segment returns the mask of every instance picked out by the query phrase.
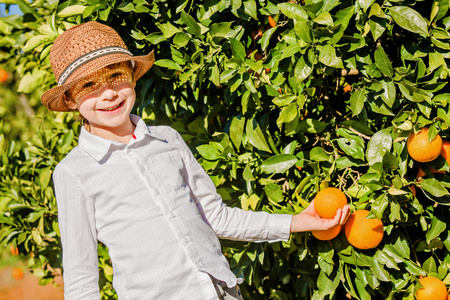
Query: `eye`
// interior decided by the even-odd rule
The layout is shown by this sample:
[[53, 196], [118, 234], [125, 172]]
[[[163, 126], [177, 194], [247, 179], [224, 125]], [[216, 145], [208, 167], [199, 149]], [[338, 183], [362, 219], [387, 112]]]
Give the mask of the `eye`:
[[114, 73], [109, 77], [112, 79], [120, 77], [122, 74], [123, 73], [117, 72], [115, 73]]
[[89, 82], [85, 83], [82, 87], [83, 89], [87, 88], [92, 87], [95, 83], [91, 81], [92, 82]]

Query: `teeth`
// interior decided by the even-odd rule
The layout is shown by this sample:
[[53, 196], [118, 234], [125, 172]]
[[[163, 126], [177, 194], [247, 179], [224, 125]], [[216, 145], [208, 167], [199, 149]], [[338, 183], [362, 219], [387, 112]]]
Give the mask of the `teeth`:
[[121, 105], [123, 103], [119, 103], [119, 104], [114, 107], [113, 107], [106, 109], [102, 109], [100, 110], [106, 111], [110, 111], [115, 109]]

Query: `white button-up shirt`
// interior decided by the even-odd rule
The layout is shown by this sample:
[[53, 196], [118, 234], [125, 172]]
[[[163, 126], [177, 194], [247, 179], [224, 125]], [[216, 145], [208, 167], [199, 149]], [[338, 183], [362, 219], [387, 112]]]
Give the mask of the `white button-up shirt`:
[[291, 216], [249, 211], [228, 207], [222, 201], [213, 183], [177, 132], [166, 125], [149, 127], [139, 117], [131, 115], [132, 120], [136, 127], [133, 138], [127, 145], [95, 136], [82, 128], [78, 144], [56, 168], [53, 177], [57, 201], [62, 244], [65, 293], [65, 300], [81, 299], [86, 300], [99, 300], [97, 242], [102, 242], [108, 247], [114, 270], [113, 285], [120, 299], [188, 299], [193, 300], [217, 299], [217, 295], [211, 282], [210, 275], [224, 282], [230, 287], [236, 285], [237, 280], [221, 250], [219, 238], [256, 242], [285, 240], [289, 238]]

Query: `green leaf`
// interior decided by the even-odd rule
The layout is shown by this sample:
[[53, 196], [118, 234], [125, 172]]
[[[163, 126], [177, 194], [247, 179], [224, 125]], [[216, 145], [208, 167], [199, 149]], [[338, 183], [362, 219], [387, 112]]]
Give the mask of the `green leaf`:
[[261, 39], [261, 48], [264, 52], [269, 44], [270, 39], [277, 29], [277, 27], [273, 27], [265, 31]]
[[394, 82], [390, 80], [382, 80], [379, 82], [383, 85], [382, 94], [381, 93], [380, 96], [384, 103], [390, 108], [392, 108], [395, 102], [396, 98], [396, 90]]
[[130, 12], [134, 10], [135, 9], [134, 4], [128, 1], [125, 1], [121, 3], [120, 4], [117, 8], [117, 9], [122, 11], [125, 12]]
[[336, 268], [335, 268], [330, 276], [328, 277], [325, 272], [321, 270], [321, 271], [317, 280], [317, 285], [319, 289], [319, 292], [322, 297], [333, 294], [339, 285], [340, 281], [340, 269]]
[[374, 274], [379, 280], [387, 282], [390, 282], [390, 279], [389, 272], [384, 269], [375, 259], [372, 259], [371, 262], [372, 263], [371, 267]]
[[299, 5], [293, 3], [285, 2], [277, 5], [281, 12], [289, 18], [293, 19], [298, 21], [305, 22], [309, 17], [306, 11]]
[[233, 10], [238, 10], [242, 5], [242, 0], [231, 0], [231, 5]]
[[344, 66], [341, 58], [336, 55], [336, 52], [334, 47], [328, 44], [324, 46], [316, 46], [319, 51], [319, 61], [323, 63], [324, 65], [337, 68], [344, 68]]
[[354, 116], [359, 115], [364, 107], [364, 103], [366, 99], [366, 95], [364, 90], [353, 92], [350, 98], [350, 105], [352, 112], [352, 116]]
[[242, 115], [237, 115], [239, 116], [234, 117], [231, 123], [230, 130], [230, 136], [231, 140], [236, 148], [237, 149], [239, 149], [244, 131], [245, 119]]
[[391, 150], [392, 144], [392, 138], [389, 133], [385, 130], [380, 130], [372, 136], [367, 145], [366, 157], [369, 165], [373, 165], [378, 162], [382, 162], [385, 153]]
[[197, 36], [201, 36], [201, 29], [199, 25], [192, 16], [191, 16], [184, 11], [181, 11], [181, 19], [183, 22], [187, 27], [187, 31], [192, 34]]
[[[311, 29], [309, 23], [305, 21], [297, 21], [294, 26], [295, 31], [299, 38], [305, 42], [308, 43], [312, 43], [312, 38]], [[299, 46], [297, 45], [291, 45], [294, 46]]]
[[364, 159], [364, 143], [361, 137], [349, 133], [345, 130], [341, 128], [340, 128], [335, 132], [339, 135], [343, 137], [337, 139], [338, 144], [341, 149], [348, 155], [354, 158], [362, 160]]
[[313, 21], [316, 23], [327, 26], [334, 26], [333, 20], [331, 15], [328, 11], [324, 11], [318, 15]]
[[426, 275], [426, 271], [422, 268], [417, 265], [411, 261], [409, 260], [405, 260], [404, 263], [406, 265], [405, 268], [407, 272], [417, 276], [421, 276], [420, 275], [424, 276]]
[[325, 161], [331, 162], [332, 160], [332, 156], [326, 152], [323, 148], [319, 147], [315, 147], [311, 149], [310, 154], [310, 159], [313, 161], [318, 161], [316, 162]]
[[200, 155], [206, 159], [211, 160], [215, 160], [219, 159], [221, 154], [218, 149], [210, 145], [201, 145], [196, 148]]
[[183, 71], [183, 70], [181, 66], [175, 62], [169, 59], [161, 59], [154, 62], [154, 64], [158, 66], [170, 69], [177, 70], [181, 72]]
[[269, 200], [273, 203], [278, 203], [282, 201], [283, 201], [283, 193], [281, 188], [279, 185], [271, 183], [272, 184], [269, 184], [264, 187], [264, 191]]
[[251, 169], [250, 164], [246, 164], [242, 175], [243, 175], [243, 179], [247, 181], [254, 181], [255, 179], [252, 173], [252, 167]]
[[17, 90], [18, 92], [27, 93], [31, 93], [33, 92], [40, 87], [42, 87], [42, 86], [45, 76], [49, 74], [44, 70], [38, 69], [40, 68], [34, 68], [31, 73], [27, 72], [22, 78], [19, 83], [19, 86]]
[[241, 205], [242, 209], [247, 210], [250, 208], [253, 210], [255, 210], [257, 205], [261, 199], [257, 196], [258, 195], [253, 194], [249, 197], [247, 197], [244, 193], [241, 198]]
[[437, 179], [433, 178], [429, 178], [422, 180], [420, 183], [420, 187], [431, 194], [432, 195], [436, 197], [441, 197], [445, 196], [449, 194], [447, 190]]
[[240, 41], [234, 38], [230, 38], [229, 40], [230, 40], [231, 47], [234, 58], [236, 58], [240, 60], [241, 62], [245, 62], [246, 55], [244, 46], [242, 44]]
[[437, 272], [437, 269], [436, 262], [432, 256], [431, 256], [424, 262], [422, 267], [424, 268], [427, 273]]
[[231, 29], [232, 22], [222, 22], [220, 23], [213, 23], [210, 28], [209, 32], [212, 37], [225, 37], [227, 36]]
[[374, 20], [370, 19], [369, 22], [370, 30], [372, 34], [374, 40], [378, 40], [383, 34], [386, 30], [386, 21], [385, 19], [379, 20]]
[[245, 13], [249, 16], [256, 20], [258, 20], [257, 6], [255, 0], [247, 0], [243, 2], [244, 8]]
[[390, 172], [395, 170], [398, 169], [399, 164], [398, 160], [396, 156], [389, 152], [386, 152], [383, 157], [382, 162], [383, 169], [387, 172]]
[[23, 51], [26, 52], [30, 51], [41, 45], [49, 44], [49, 43], [53, 42], [56, 36], [38, 35], [37, 36], [33, 36], [33, 37], [29, 39], [23, 48]]
[[159, 24], [158, 26], [165, 38], [167, 39], [171, 37], [175, 34], [179, 32], [181, 32], [182, 31], [170, 23], [168, 21], [167, 23]]
[[282, 108], [279, 116], [276, 121], [277, 125], [281, 125], [279, 124], [290, 122], [295, 119], [298, 115], [297, 103], [294, 102]]
[[445, 0], [434, 0], [432, 8], [432, 15], [430, 19], [430, 22], [434, 20], [435, 21], [437, 21], [441, 19], [446, 16], [450, 5], [449, 1]]
[[307, 133], [321, 134], [327, 127], [329, 124], [324, 122], [318, 121], [314, 119], [307, 119], [300, 122], [299, 121], [299, 126], [298, 128], [300, 132]]
[[313, 67], [312, 66], [309, 62], [305, 61], [304, 56], [302, 56], [297, 62], [294, 71], [294, 75], [296, 83], [300, 83], [306, 79], [311, 75], [313, 71]]
[[371, 7], [371, 5], [376, 1], [374, 0], [357, 0], [358, 5], [364, 10], [362, 11], [367, 11], [367, 9]]
[[72, 6], [68, 6], [59, 12], [58, 13], [57, 15], [61, 18], [65, 18], [76, 15], [81, 15], [86, 8], [86, 6], [80, 5], [70, 5]]
[[428, 35], [428, 26], [426, 20], [415, 10], [409, 7], [403, 6], [394, 6], [389, 8], [389, 12], [396, 23], [403, 28], [407, 30], [421, 35], [427, 37]]
[[438, 237], [440, 234], [446, 230], [446, 223], [442, 221], [435, 217], [433, 217], [431, 222], [431, 226], [429, 230], [427, 231], [426, 236], [426, 240], [428, 244], [434, 239]]
[[251, 144], [258, 149], [271, 153], [272, 152], [269, 146], [268, 145], [263, 133], [257, 122], [253, 117], [252, 119], [248, 120], [247, 124], [246, 125], [246, 134]]
[[179, 47], [183, 47], [187, 45], [190, 40], [190, 36], [187, 34], [183, 32], [180, 32], [176, 33], [174, 38], [173, 41], [174, 44]]
[[386, 76], [391, 77], [393, 77], [394, 73], [391, 62], [385, 52], [382, 46], [380, 45], [379, 45], [376, 50], [374, 56], [376, 65], [381, 72]]
[[283, 173], [289, 169], [296, 164], [298, 160], [296, 156], [295, 155], [287, 154], [280, 154], [273, 156], [264, 161], [261, 165], [261, 168], [264, 172], [269, 173]]

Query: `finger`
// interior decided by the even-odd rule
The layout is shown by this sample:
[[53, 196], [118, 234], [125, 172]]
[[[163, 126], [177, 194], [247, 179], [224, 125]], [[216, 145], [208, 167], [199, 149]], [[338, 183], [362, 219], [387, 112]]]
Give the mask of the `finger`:
[[339, 208], [336, 212], [336, 214], [334, 218], [333, 219], [329, 219], [329, 222], [327, 222], [330, 227], [333, 227], [341, 223], [340, 222], [342, 215], [342, 211], [343, 213], [342, 209]]
[[350, 210], [350, 206], [349, 205], [345, 205], [347, 206], [344, 206], [342, 214], [340, 220], [340, 224], [345, 224], [348, 218], [349, 218], [350, 212], [349, 214]]

